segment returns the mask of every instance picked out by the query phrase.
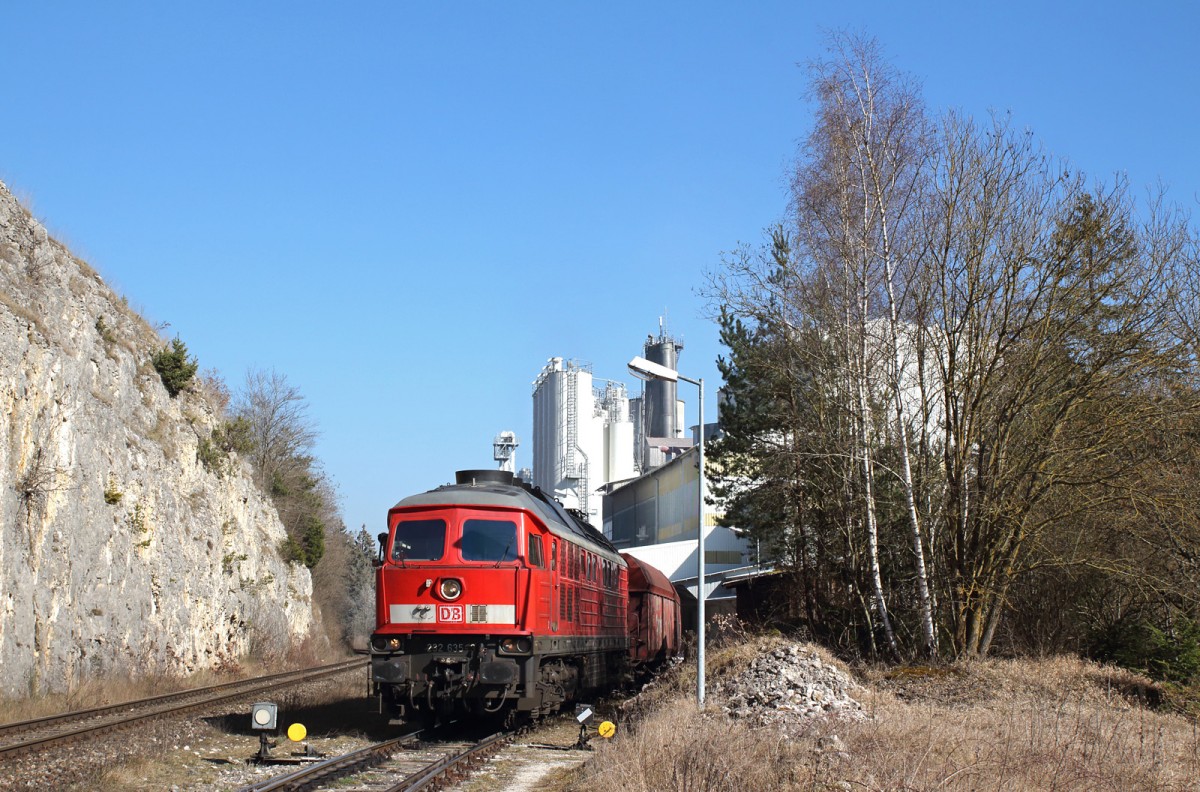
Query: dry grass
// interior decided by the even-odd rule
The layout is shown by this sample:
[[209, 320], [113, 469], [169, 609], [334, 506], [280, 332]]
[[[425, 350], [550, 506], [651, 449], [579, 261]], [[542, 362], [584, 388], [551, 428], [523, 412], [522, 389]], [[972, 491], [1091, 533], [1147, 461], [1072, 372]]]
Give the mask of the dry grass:
[[101, 677], [77, 683], [68, 692], [46, 694], [24, 699], [0, 700], [4, 715], [0, 720], [7, 723], [62, 713], [89, 709], [173, 692], [191, 687], [197, 687], [229, 680], [206, 672], [187, 679], [162, 675], [114, 676]]
[[[269, 662], [261, 657], [248, 656], [217, 669], [199, 671], [186, 677], [160, 674], [111, 675], [75, 683], [68, 692], [46, 694], [20, 699], [0, 699], [0, 723], [8, 723], [105, 706], [190, 689], [338, 661], [345, 656], [332, 654], [316, 655], [311, 641], [306, 641], [286, 653], [276, 653]], [[361, 680], [353, 680], [350, 684], [362, 686]]]
[[715, 706], [703, 714], [697, 711], [692, 700], [675, 698], [637, 724], [630, 724], [610, 743], [596, 746], [596, 756], [569, 789], [619, 789], [628, 792], [661, 792], [667, 790], [689, 790], [719, 792], [723, 790], [771, 790], [797, 788], [795, 772], [803, 767], [804, 750], [793, 741], [778, 733], [756, 731], [729, 720]]
[[[628, 722], [611, 744], [599, 747], [594, 761], [562, 789], [606, 788], [633, 790], [990, 790], [1197, 790], [1200, 777], [1200, 740], [1195, 722], [1174, 714], [1154, 711], [1146, 705], [1157, 701], [1157, 686], [1139, 675], [1070, 658], [981, 662], [943, 667], [869, 670], [859, 675], [868, 687], [861, 700], [873, 719], [861, 722], [819, 722], [787, 737], [772, 731], [751, 729], [726, 717], [710, 689], [708, 710], [700, 714], [692, 703], [686, 663], [678, 680], [660, 686], [671, 691], [653, 712]], [[765, 642], [758, 638], [753, 645], [713, 652], [709, 678], [721, 678], [726, 663], [729, 673]]]
[[28, 323], [31, 329], [35, 331], [45, 339], [49, 340], [51, 337], [37, 313], [29, 309], [5, 290], [0, 289], [0, 304], [10, 310], [14, 315]]
[[894, 700], [877, 704], [875, 720], [844, 729], [842, 735], [855, 767], [833, 768], [813, 781], [844, 779], [875, 789], [969, 789], [1024, 790], [1033, 789], [1160, 790], [1193, 788], [1200, 769], [1195, 730], [1176, 716], [1158, 714], [1145, 709], [1019, 695], [999, 698], [969, 706], [948, 706], [933, 702], [907, 703]]
[[[148, 724], [134, 753], [109, 761], [96, 773], [62, 786], [73, 792], [140, 792], [144, 790], [187, 789], [238, 789], [251, 778], [245, 777], [234, 783], [221, 780], [224, 770], [252, 754], [257, 748], [257, 736], [249, 727], [247, 709], [227, 706], [227, 713], [179, 722], [164, 721]], [[335, 678], [275, 692], [268, 698], [279, 705], [282, 723], [302, 722], [321, 749], [336, 753], [361, 747], [364, 740], [378, 740], [390, 735], [385, 721], [374, 714], [373, 701], [367, 698], [363, 674], [343, 674]], [[363, 724], [358, 734], [346, 734], [347, 723]], [[281, 739], [284, 749], [276, 753], [288, 753], [290, 744]]]

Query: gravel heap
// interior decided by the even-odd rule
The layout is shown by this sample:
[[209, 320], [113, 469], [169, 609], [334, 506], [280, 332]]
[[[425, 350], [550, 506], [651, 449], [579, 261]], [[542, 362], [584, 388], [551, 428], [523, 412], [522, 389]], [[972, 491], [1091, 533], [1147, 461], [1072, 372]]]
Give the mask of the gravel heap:
[[790, 731], [818, 718], [864, 719], [868, 717], [859, 702], [851, 696], [851, 691], [861, 690], [846, 674], [831, 664], [823, 662], [814, 652], [800, 643], [765, 650], [755, 658], [744, 672], [723, 684], [720, 689], [726, 700], [725, 712], [734, 718], [746, 720], [758, 726], [776, 726]]

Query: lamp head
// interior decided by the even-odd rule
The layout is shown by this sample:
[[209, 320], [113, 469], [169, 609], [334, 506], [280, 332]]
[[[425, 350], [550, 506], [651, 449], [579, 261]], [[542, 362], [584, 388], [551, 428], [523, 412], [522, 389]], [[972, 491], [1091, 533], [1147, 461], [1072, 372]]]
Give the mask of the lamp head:
[[677, 382], [680, 378], [676, 371], [665, 366], [640, 357], [635, 357], [627, 364], [629, 370], [634, 376], [644, 380], [656, 379]]

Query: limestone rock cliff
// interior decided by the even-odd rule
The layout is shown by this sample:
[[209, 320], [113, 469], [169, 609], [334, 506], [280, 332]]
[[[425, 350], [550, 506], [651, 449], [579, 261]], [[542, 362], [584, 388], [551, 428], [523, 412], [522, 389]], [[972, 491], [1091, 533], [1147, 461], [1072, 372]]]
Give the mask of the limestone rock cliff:
[[171, 399], [149, 360], [165, 341], [108, 288], [98, 275], [54, 239], [0, 184], [0, 696], [68, 688], [74, 680], [109, 671], [184, 673], [235, 659], [256, 643], [276, 651], [306, 637], [312, 629], [312, 583], [307, 569], [282, 562], [276, 550], [285, 533], [271, 504], [244, 472], [236, 457], [211, 470], [198, 460], [198, 449], [221, 418], [204, 393], [190, 389]]

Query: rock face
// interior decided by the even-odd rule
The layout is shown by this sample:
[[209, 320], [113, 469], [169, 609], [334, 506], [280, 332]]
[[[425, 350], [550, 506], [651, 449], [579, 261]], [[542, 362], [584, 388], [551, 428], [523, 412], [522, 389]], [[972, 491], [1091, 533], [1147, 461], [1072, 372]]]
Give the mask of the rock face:
[[311, 581], [308, 570], [282, 562], [276, 550], [285, 533], [272, 506], [233, 458], [202, 464], [197, 453], [220, 419], [207, 396], [194, 389], [171, 399], [149, 360], [166, 342], [114, 294], [91, 269], [52, 239], [0, 182], [0, 670], [0, 695], [11, 697], [67, 688], [78, 679], [110, 671], [183, 673], [228, 662], [255, 646], [278, 651], [307, 636], [312, 628]]
[[726, 700], [725, 712], [736, 718], [745, 719], [758, 726], [777, 726], [788, 732], [803, 727], [806, 722], [819, 717], [864, 718], [863, 706], [850, 694], [857, 686], [850, 677], [833, 665], [822, 661], [816, 653], [798, 643], [770, 649], [756, 657], [745, 671], [725, 684], [721, 691]]

